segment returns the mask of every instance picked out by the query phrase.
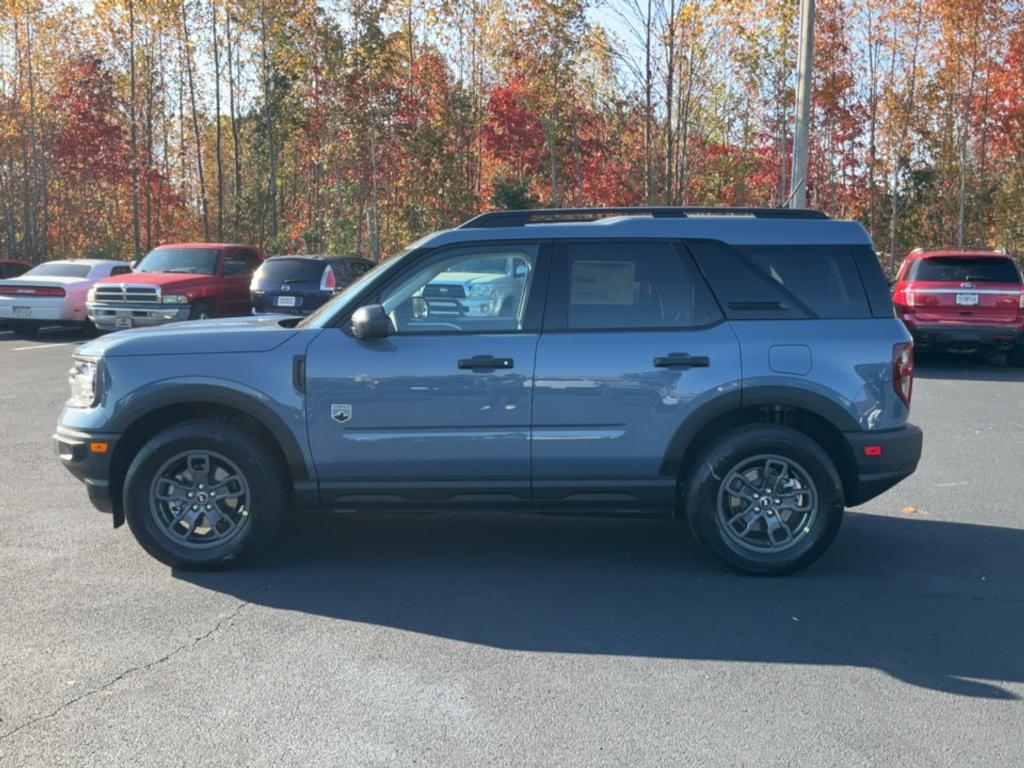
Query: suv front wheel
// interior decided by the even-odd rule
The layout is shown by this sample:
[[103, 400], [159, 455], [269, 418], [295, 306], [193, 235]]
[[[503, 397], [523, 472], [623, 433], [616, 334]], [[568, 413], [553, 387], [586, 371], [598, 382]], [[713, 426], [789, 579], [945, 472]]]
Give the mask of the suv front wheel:
[[799, 431], [786, 427], [771, 425], [751, 425], [730, 430], [712, 442], [700, 455], [686, 481], [686, 509], [692, 534], [703, 548], [741, 572], [760, 575], [780, 575], [797, 571], [815, 561], [828, 548], [839, 530], [844, 508], [842, 485], [834, 464], [822, 447]]
[[278, 464], [258, 436], [232, 423], [199, 420], [175, 426], [157, 434], [138, 453], [126, 473], [123, 498], [126, 519], [133, 534], [146, 551], [165, 564], [182, 569], [216, 568], [254, 557], [269, 544], [279, 524], [286, 498]]

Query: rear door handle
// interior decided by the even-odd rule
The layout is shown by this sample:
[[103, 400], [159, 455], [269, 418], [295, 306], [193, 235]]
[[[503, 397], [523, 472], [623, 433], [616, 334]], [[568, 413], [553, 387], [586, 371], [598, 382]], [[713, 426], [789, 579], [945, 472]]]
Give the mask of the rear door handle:
[[514, 360], [511, 358], [499, 358], [487, 355], [477, 355], [470, 358], [460, 359], [458, 362], [458, 369], [479, 370], [485, 371], [500, 369], [510, 369], [514, 367]]
[[662, 368], [693, 368], [698, 367], [705, 368], [710, 366], [710, 359], [706, 356], [692, 356], [686, 353], [672, 353], [666, 356], [654, 358], [654, 366]]

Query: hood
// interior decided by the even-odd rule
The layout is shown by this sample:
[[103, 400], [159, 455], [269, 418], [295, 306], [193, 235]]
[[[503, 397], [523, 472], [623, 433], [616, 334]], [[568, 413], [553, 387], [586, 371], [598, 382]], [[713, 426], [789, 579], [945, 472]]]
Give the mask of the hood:
[[131, 273], [102, 279], [96, 285], [128, 284], [133, 285], [147, 285], [158, 286], [164, 289], [182, 290], [206, 284], [216, 276], [174, 273]]
[[295, 316], [275, 315], [262, 315], [258, 317], [242, 317], [172, 323], [160, 326], [122, 331], [102, 336], [79, 347], [74, 354], [93, 357], [114, 357], [181, 354], [220, 354], [265, 352], [273, 349], [301, 331], [282, 325], [282, 321], [296, 322]]

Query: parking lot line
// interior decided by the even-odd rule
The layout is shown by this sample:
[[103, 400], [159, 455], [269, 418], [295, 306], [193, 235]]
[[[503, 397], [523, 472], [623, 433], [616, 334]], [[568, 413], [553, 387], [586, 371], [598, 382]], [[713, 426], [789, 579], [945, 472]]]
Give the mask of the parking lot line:
[[71, 344], [73, 342], [60, 342], [62, 343], [41, 344], [14, 348], [13, 351], [28, 351], [56, 347], [66, 346]]

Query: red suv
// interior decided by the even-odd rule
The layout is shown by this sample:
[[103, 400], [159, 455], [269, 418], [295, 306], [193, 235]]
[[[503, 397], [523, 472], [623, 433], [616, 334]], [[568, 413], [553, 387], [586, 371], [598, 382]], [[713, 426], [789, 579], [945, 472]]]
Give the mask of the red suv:
[[170, 244], [157, 247], [136, 265], [133, 272], [99, 281], [88, 294], [87, 307], [89, 317], [100, 331], [155, 325], [182, 320], [247, 315], [251, 314], [250, 284], [253, 274], [264, 260], [263, 253], [256, 247], [245, 245], [210, 243]]
[[1011, 365], [1024, 366], [1024, 293], [1020, 271], [1013, 259], [1003, 252], [934, 251], [915, 250], [899, 269], [893, 297], [896, 312], [913, 336], [916, 347], [920, 350], [932, 348], [1005, 352]]

